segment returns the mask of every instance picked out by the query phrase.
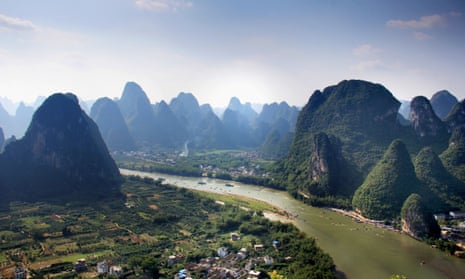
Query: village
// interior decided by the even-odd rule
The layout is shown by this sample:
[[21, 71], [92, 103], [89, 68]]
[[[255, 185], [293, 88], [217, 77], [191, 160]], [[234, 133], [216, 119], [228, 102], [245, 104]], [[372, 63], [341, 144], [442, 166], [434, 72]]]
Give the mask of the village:
[[465, 211], [451, 211], [447, 214], [443, 213], [434, 214], [434, 217], [440, 225], [441, 229], [441, 238], [454, 242], [461, 250], [454, 252], [454, 255], [463, 258], [465, 257]]
[[[168, 267], [179, 266], [184, 266], [172, 277], [175, 279], [192, 279], [194, 274], [202, 276], [201, 278], [222, 279], [230, 278], [247, 279], [253, 279], [264, 278], [262, 272], [256, 269], [257, 266], [264, 265], [270, 265], [274, 263], [274, 259], [265, 253], [266, 248], [264, 244], [255, 244], [250, 252], [247, 248], [242, 248], [238, 251], [230, 251], [225, 247], [218, 248], [216, 252], [217, 256], [213, 257], [202, 258], [199, 262], [195, 263], [191, 262], [185, 262], [186, 257], [182, 254], [170, 255], [165, 259], [165, 263]], [[112, 264], [111, 259], [104, 259], [95, 263], [94, 259], [87, 260], [85, 258], [76, 260], [73, 264], [63, 263], [57, 263], [43, 269], [46, 270], [54, 270], [54, 276], [59, 275], [65, 275], [78, 276], [84, 278], [152, 278], [146, 275], [135, 274], [133, 270], [125, 270], [120, 265]], [[26, 267], [19, 265], [13, 270], [12, 278], [21, 279], [33, 278]], [[275, 250], [279, 250], [280, 244], [278, 240], [273, 240], [270, 244]], [[231, 237], [230, 241], [238, 241], [240, 237], [239, 233], [231, 233]], [[284, 260], [291, 261], [292, 257], [288, 256]]]
[[265, 170], [257, 150], [246, 151], [232, 150], [225, 150], [220, 153], [192, 154], [188, 156], [183, 152], [168, 152], [130, 151], [126, 152], [118, 151], [113, 152], [111, 155], [117, 158], [122, 167], [159, 172], [167, 172], [177, 174], [175, 170], [190, 176], [216, 176], [219, 178], [231, 179], [232, 177], [247, 176], [252, 176], [267, 177], [271, 174]]

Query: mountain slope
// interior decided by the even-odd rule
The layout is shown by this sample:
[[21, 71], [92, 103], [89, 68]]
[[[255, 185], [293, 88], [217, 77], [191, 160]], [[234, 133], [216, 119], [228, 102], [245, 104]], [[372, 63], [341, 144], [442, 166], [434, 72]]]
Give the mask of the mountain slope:
[[414, 193], [409, 196], [405, 201], [402, 207], [401, 212], [402, 231], [416, 238], [429, 238], [427, 237], [438, 238], [440, 235], [440, 228], [429, 209], [426, 206], [424, 201], [420, 195]]
[[449, 147], [440, 155], [442, 161], [447, 170], [460, 180], [465, 183], [465, 127], [462, 126], [455, 129], [451, 136], [449, 143]]
[[432, 97], [430, 101], [433, 108], [436, 114], [439, 118], [443, 120], [447, 117], [454, 105], [456, 105], [458, 102], [457, 98], [450, 93], [450, 92], [446, 90], [443, 90], [436, 92]]
[[417, 136], [417, 138], [422, 145], [432, 145], [438, 150], [444, 150], [447, 145], [447, 141], [449, 137], [445, 123], [435, 114], [433, 109], [429, 101], [426, 97], [420, 96], [416, 96], [411, 102], [411, 107], [410, 116], [411, 124]]
[[417, 155], [414, 162], [416, 175], [422, 184], [425, 191], [421, 194], [430, 207], [436, 211], [443, 212], [460, 208], [465, 208], [465, 184], [450, 174], [445, 168], [443, 164], [431, 147], [426, 147]]
[[136, 143], [140, 143], [150, 146], [153, 141], [156, 134], [156, 131], [153, 124], [154, 122], [154, 116], [152, 107], [146, 94], [139, 85], [134, 82], [128, 82], [125, 86], [122, 96], [118, 103], [129, 130]]
[[7, 145], [4, 152], [0, 157], [0, 178], [3, 197], [13, 199], [36, 200], [43, 198], [56, 198], [72, 195], [86, 195], [86, 198], [105, 194], [105, 192], [117, 186], [121, 178], [117, 166], [111, 157], [95, 123], [82, 111], [75, 96], [70, 94], [54, 94], [48, 98], [36, 112], [24, 137]]
[[164, 147], [177, 147], [181, 146], [186, 141], [188, 136], [187, 134], [186, 127], [182, 125], [176, 116], [165, 102], [161, 101], [161, 102], [156, 104], [154, 108], [154, 122], [153, 124], [157, 132], [154, 138], [155, 143], [160, 145]]
[[385, 149], [393, 139], [397, 137], [397, 112], [400, 104], [387, 89], [381, 85], [359, 80], [341, 81], [338, 85], [328, 87], [322, 91], [316, 91], [299, 115], [296, 126], [296, 134], [291, 153], [301, 153], [301, 149], [305, 149], [303, 140], [306, 135], [321, 132], [334, 135], [342, 140], [344, 156], [348, 156], [364, 171], [368, 171], [382, 155]]
[[394, 140], [382, 158], [368, 175], [363, 183], [357, 190], [354, 195], [352, 202], [354, 208], [366, 217], [377, 220], [392, 219], [399, 215], [403, 203], [410, 194], [418, 191], [419, 187], [419, 183], [415, 175], [414, 168], [407, 150], [403, 142], [399, 140]]
[[105, 97], [97, 100], [92, 106], [90, 116], [95, 121], [99, 128], [101, 134], [107, 146], [111, 150], [120, 150], [124, 151], [135, 150], [135, 144], [133, 139], [130, 134], [121, 112], [117, 104], [112, 100]]
[[455, 105], [454, 106], [451, 111], [447, 117], [445, 121], [447, 124], [448, 128], [450, 132], [453, 132], [455, 128], [465, 126], [465, 99]]

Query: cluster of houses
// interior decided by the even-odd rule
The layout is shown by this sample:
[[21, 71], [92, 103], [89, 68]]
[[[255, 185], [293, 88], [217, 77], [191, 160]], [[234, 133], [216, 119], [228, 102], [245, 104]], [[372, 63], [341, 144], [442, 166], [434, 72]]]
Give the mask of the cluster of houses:
[[440, 223], [444, 223], [446, 221], [454, 221], [449, 223], [449, 225], [441, 225], [441, 238], [446, 239], [453, 241], [458, 247], [462, 249], [462, 251], [456, 251], [454, 255], [461, 257], [465, 257], [465, 212], [461, 211], [452, 211], [448, 214], [442, 213], [434, 214], [434, 218]]
[[465, 212], [463, 211], [450, 211], [449, 214], [444, 213], [440, 213], [434, 214], [434, 217], [438, 223], [439, 222], [450, 220], [465, 220]]
[[[254, 270], [258, 263], [263, 263], [267, 265], [274, 263], [274, 259], [268, 255], [264, 256], [249, 258], [249, 251], [245, 248], [241, 248], [238, 252], [230, 253], [226, 247], [221, 247], [217, 249], [217, 257], [210, 257], [202, 259], [197, 263], [193, 263], [185, 264], [183, 269], [182, 269], [175, 275], [174, 279], [186, 279], [191, 278], [191, 274], [198, 274], [202, 273], [209, 278], [228, 279], [226, 278], [253, 279], [262, 278], [262, 275], [260, 271]], [[255, 252], [263, 251], [266, 247], [262, 244], [257, 244], [253, 246]], [[175, 259], [183, 259], [183, 257], [174, 255], [169, 257], [170, 258], [169, 263], [174, 264], [176, 263]], [[239, 234], [231, 233], [231, 240], [235, 241], [239, 239]], [[271, 243], [276, 250], [280, 244], [276, 239]], [[289, 256], [286, 260], [292, 260]]]
[[[119, 277], [123, 277], [123, 271], [121, 267], [119, 266], [114, 265], [110, 265], [106, 260], [101, 261], [103, 262], [98, 262], [96, 267], [98, 275], [111, 275]], [[74, 270], [77, 272], [83, 272], [88, 271], [88, 266], [85, 259], [80, 259], [74, 263]]]

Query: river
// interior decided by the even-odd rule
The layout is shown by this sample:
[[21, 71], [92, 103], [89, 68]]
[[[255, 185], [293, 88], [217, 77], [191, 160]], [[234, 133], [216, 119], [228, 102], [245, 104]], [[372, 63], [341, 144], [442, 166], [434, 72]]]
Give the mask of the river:
[[[394, 274], [404, 274], [410, 279], [419, 278], [423, 279], [448, 278], [461, 279], [465, 278], [465, 261], [433, 248], [406, 235], [365, 224], [355, 222], [350, 218], [328, 210], [308, 206], [292, 198], [287, 192], [234, 182], [232, 188], [224, 185], [231, 182], [216, 179], [184, 177], [155, 173], [151, 173], [121, 169], [121, 173], [125, 175], [136, 175], [154, 178], [164, 178], [166, 183], [181, 187], [224, 194], [231, 194], [244, 196], [267, 202], [283, 209], [296, 216], [295, 223], [299, 229], [309, 236], [316, 238], [318, 245], [332, 256], [339, 271], [344, 273], [340, 278], [357, 279], [388, 279]], [[198, 184], [199, 180], [206, 184]]]

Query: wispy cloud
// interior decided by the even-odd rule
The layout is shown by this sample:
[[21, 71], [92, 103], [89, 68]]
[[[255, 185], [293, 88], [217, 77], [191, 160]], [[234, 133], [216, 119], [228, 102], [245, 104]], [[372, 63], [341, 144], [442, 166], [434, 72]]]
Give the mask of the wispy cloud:
[[31, 31], [36, 30], [36, 26], [30, 21], [18, 18], [12, 17], [6, 15], [0, 14], [0, 31]]
[[353, 49], [352, 53], [357, 56], [364, 57], [369, 56], [373, 56], [378, 54], [382, 52], [381, 49], [375, 47], [369, 44], [362, 44]]
[[361, 61], [355, 65], [351, 67], [353, 71], [360, 72], [365, 72], [379, 70], [386, 68], [386, 67], [382, 60], [378, 59], [373, 59], [371, 60], [367, 60]]
[[193, 5], [193, 3], [189, 1], [179, 0], [135, 0], [135, 3], [138, 8], [157, 12], [174, 12], [178, 10], [178, 9], [191, 8]]
[[434, 15], [423, 16], [419, 19], [407, 20], [396, 19], [390, 20], [385, 24], [389, 27], [401, 28], [408, 29], [426, 29], [431, 28], [442, 25], [444, 24], [446, 19], [445, 16], [441, 16], [441, 15], [436, 14]]
[[433, 39], [431, 38], [433, 37], [425, 33], [421, 32], [416, 31], [418, 32], [413, 32], [413, 36], [416, 40], [421, 41], [425, 41]]

